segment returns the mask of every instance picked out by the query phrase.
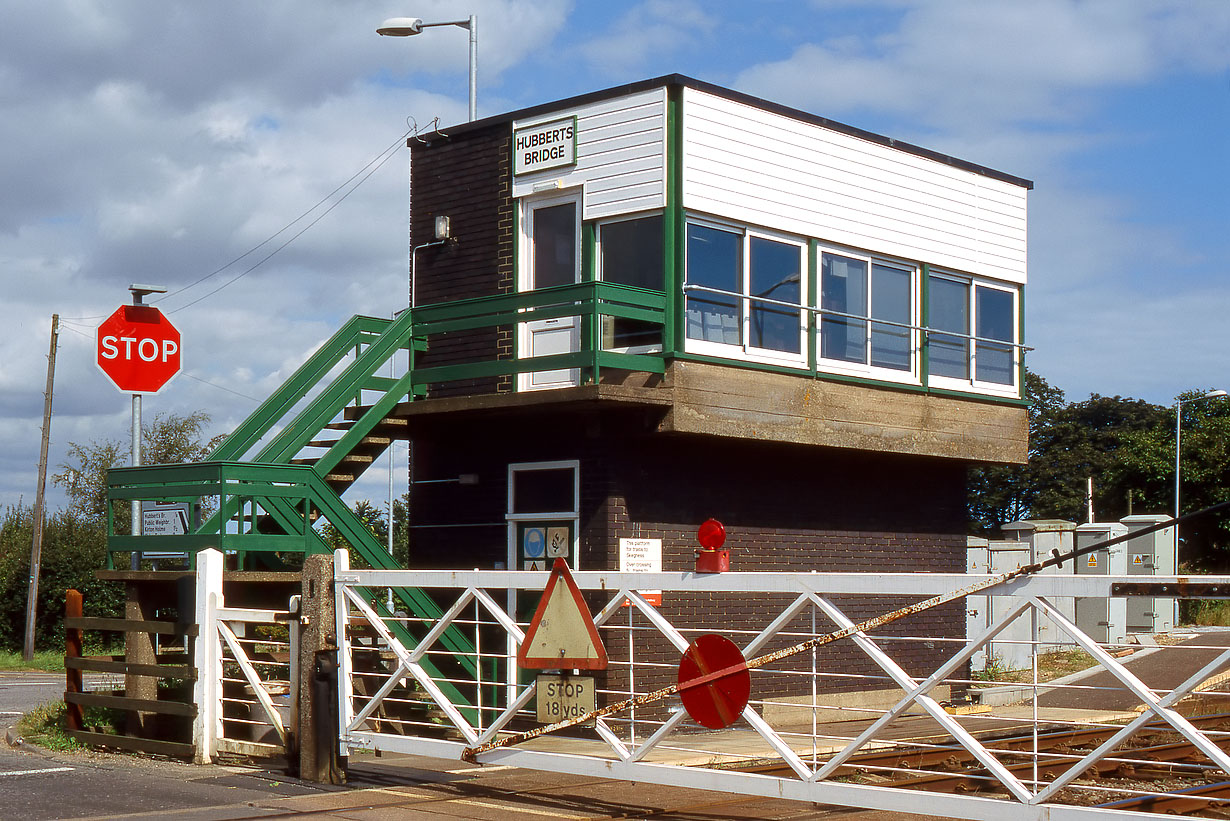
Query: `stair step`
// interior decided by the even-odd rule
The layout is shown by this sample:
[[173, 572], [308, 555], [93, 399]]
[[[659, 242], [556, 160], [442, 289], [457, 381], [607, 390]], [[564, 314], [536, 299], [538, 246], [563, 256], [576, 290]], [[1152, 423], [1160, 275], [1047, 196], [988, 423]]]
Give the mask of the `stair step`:
[[374, 462], [374, 458], [372, 455], [357, 453], [352, 453], [342, 457], [340, 464], [370, 464]]
[[329, 430], [339, 430], [343, 431], [348, 430], [354, 425], [354, 420], [344, 420], [342, 421], [337, 421], [328, 423], [324, 425], [324, 429]]
[[304, 447], [325, 448], [331, 448], [338, 440], [321, 439], [310, 441]]
[[319, 460], [315, 457], [297, 457], [289, 460], [289, 464], [298, 465], [313, 465]]

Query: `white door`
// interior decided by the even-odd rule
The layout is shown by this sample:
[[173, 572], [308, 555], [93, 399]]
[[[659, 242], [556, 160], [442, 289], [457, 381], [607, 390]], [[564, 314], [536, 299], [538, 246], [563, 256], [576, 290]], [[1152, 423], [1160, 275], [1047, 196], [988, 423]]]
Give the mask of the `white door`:
[[[525, 204], [523, 270], [520, 286], [523, 291], [573, 284], [580, 280], [580, 239], [579, 196], [575, 195], [527, 200]], [[559, 317], [522, 323], [520, 330], [520, 349], [522, 357], [534, 357], [579, 351], [580, 325], [578, 317]], [[579, 371], [575, 369], [559, 369], [521, 374], [519, 390], [536, 390], [578, 385]]]

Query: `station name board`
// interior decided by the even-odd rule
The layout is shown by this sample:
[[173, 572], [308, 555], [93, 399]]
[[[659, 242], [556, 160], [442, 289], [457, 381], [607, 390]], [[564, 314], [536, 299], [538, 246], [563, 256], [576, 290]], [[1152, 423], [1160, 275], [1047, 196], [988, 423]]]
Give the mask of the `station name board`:
[[557, 167], [576, 165], [576, 117], [563, 119], [514, 130], [513, 137], [513, 175], [520, 175]]

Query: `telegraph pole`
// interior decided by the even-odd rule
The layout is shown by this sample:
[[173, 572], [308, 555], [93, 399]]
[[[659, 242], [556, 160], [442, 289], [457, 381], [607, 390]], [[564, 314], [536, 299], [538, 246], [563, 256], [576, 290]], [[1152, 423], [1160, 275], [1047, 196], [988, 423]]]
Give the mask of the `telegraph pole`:
[[38, 591], [45, 517], [45, 491], [51, 420], [55, 364], [58, 340], [58, 314], [53, 314], [52, 320], [41, 441], [34, 518], [27, 611], [27, 616], [23, 655], [24, 660], [29, 661], [33, 658]]

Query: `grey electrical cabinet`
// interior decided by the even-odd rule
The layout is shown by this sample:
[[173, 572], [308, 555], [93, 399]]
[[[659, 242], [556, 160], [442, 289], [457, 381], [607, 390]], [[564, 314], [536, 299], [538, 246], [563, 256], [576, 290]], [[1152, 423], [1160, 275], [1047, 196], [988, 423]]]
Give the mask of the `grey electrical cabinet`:
[[[1173, 576], [1177, 574], [1175, 532], [1173, 526], [1131, 539], [1123, 544], [1127, 575]], [[1128, 633], [1150, 633], [1165, 632], [1173, 629], [1177, 616], [1177, 598], [1128, 597], [1126, 604], [1126, 623]], [[1167, 521], [1170, 517], [1163, 515], [1133, 515], [1122, 520], [1129, 534]]]
[[[1126, 600], [1122, 598], [1078, 597], [1075, 601], [1076, 626], [1084, 633], [1100, 643], [1121, 643], [1126, 640], [1127, 628]], [[1076, 558], [1074, 571], [1078, 575], [1126, 575], [1126, 553], [1122, 544], [1096, 550]], [[1129, 528], [1119, 523], [1089, 523], [1077, 527], [1075, 533], [1075, 546], [1077, 551], [1126, 534]]]

